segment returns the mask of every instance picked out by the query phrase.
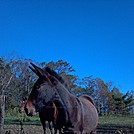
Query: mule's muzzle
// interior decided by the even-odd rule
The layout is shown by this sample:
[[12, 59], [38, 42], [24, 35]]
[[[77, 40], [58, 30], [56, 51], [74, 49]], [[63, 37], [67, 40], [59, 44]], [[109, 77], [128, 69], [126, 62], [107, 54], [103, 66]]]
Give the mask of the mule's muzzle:
[[26, 115], [30, 116], [33, 116], [34, 114], [31, 112]]
[[35, 109], [29, 109], [25, 107], [25, 112], [27, 115], [28, 116], [34, 116], [35, 114]]
[[18, 113], [22, 113], [21, 109], [17, 110], [20, 112]]

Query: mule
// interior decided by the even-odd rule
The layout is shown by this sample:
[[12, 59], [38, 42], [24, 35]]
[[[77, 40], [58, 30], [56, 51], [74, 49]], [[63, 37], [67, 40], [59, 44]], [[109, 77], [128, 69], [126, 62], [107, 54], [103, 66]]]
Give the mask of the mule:
[[[56, 107], [54, 103], [52, 102], [50, 103], [48, 103], [47, 106], [43, 107], [40, 111], [39, 113], [39, 117], [43, 127], [44, 133], [45, 134], [46, 134], [46, 121], [48, 121], [48, 124], [51, 134], [53, 133], [52, 130], [51, 121], [53, 123], [54, 129], [54, 134], [57, 134], [56, 120], [57, 118], [58, 112]], [[27, 98], [26, 98], [21, 102], [20, 109], [20, 113], [23, 113], [24, 111], [25, 106], [27, 102]]]
[[23, 114], [21, 114], [21, 119], [19, 120], [23, 121], [27, 120], [26, 119], [24, 115], [24, 108], [26, 104], [27, 100], [26, 96], [25, 99], [24, 97], [20, 104], [19, 111], [19, 112]]
[[96, 109], [95, 106], [91, 100], [91, 97], [84, 95], [77, 97], [69, 92], [67, 89], [58, 78], [59, 78], [59, 76], [55, 71], [51, 71], [55, 73], [54, 74], [40, 68], [32, 63], [31, 63], [33, 67], [30, 66], [30, 69], [39, 77], [37, 81], [35, 83], [26, 103], [25, 107], [25, 111], [28, 116], [32, 116], [50, 102], [54, 102], [58, 110], [58, 114], [57, 118], [56, 123], [57, 128], [59, 129], [63, 128], [63, 132], [69, 134], [90, 134], [94, 132], [94, 134], [98, 123], [98, 114]]

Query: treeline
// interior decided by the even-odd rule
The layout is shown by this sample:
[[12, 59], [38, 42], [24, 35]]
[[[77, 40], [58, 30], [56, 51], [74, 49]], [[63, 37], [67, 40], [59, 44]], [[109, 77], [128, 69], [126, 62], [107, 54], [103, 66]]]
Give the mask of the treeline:
[[113, 85], [111, 81], [106, 82], [106, 83], [100, 78], [95, 78], [94, 79], [92, 75], [90, 75], [81, 79], [76, 75], [75, 76], [75, 71], [71, 65], [67, 62], [62, 60], [57, 60], [59, 61], [55, 62], [52, 61], [48, 63], [44, 62], [38, 63], [29, 59], [15, 59], [11, 58], [7, 59], [2, 57], [0, 59], [0, 95], [6, 95], [6, 109], [7, 111], [11, 109], [18, 108], [22, 99], [27, 96], [28, 96], [32, 88], [35, 81], [36, 81], [37, 77], [29, 68], [29, 63], [32, 62], [43, 68], [43, 67], [47, 66], [53, 69], [54, 70], [64, 78], [68, 84], [68, 90], [72, 93], [76, 95], [87, 94], [91, 96], [92, 96], [95, 101], [96, 105], [99, 115], [130, 115], [134, 114], [134, 91], [132, 90], [126, 93], [127, 94], [122, 94], [119, 89]]

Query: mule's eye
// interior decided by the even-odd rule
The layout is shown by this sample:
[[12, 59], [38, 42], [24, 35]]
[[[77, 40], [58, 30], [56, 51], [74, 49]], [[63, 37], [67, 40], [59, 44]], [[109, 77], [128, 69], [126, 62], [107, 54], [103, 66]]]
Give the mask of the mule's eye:
[[41, 86], [36, 86], [36, 89], [39, 89], [40, 87]]

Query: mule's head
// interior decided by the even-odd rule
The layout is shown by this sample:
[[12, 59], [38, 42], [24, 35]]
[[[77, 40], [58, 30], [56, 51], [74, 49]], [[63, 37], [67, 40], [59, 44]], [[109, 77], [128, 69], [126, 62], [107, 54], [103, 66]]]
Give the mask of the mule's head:
[[25, 111], [28, 116], [32, 116], [37, 112], [41, 110], [46, 104], [53, 100], [53, 99], [55, 92], [55, 86], [54, 86], [56, 81], [58, 80], [49, 74], [49, 73], [42, 69], [38, 67], [31, 63], [33, 67], [34, 68], [30, 67], [30, 69], [39, 77], [38, 79], [35, 83], [31, 92], [28, 98], [27, 102], [25, 106]]

